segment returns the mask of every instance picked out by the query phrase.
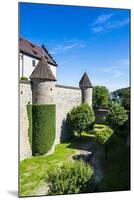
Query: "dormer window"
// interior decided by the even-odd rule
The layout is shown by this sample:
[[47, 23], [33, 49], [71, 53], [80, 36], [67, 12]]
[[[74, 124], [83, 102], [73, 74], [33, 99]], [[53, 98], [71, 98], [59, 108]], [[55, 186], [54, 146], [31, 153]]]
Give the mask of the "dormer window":
[[35, 67], [36, 65], [36, 64], [35, 60], [32, 60], [32, 66]]

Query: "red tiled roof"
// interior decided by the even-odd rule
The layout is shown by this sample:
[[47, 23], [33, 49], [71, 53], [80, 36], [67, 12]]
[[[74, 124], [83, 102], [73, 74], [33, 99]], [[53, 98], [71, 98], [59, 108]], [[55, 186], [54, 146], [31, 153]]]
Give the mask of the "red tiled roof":
[[30, 79], [36, 79], [49, 80], [56, 81], [56, 79], [51, 70], [50, 67], [49, 67], [45, 57], [43, 55], [42, 57], [35, 68], [30, 77]]
[[41, 47], [35, 44], [34, 44], [26, 39], [25, 39], [21, 37], [20, 38], [19, 42], [20, 46], [20, 52], [24, 53], [25, 54], [29, 55], [38, 59], [39, 59], [43, 56], [41, 55], [44, 55], [48, 63], [53, 65], [56, 66], [57, 66], [56, 62], [53, 59], [51, 55], [50, 55], [45, 47]]

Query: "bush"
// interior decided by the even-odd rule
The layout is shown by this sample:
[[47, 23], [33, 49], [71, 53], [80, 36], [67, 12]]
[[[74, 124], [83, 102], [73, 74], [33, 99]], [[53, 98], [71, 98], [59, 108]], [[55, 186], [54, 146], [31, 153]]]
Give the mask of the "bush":
[[98, 131], [97, 130], [95, 136], [96, 134], [96, 140], [101, 144], [105, 144], [109, 139], [113, 133], [113, 131], [110, 127], [106, 126], [105, 128], [101, 129]]
[[106, 121], [109, 125], [110, 126], [114, 129], [120, 129], [124, 124], [127, 120], [128, 119], [128, 115], [127, 115], [126, 111], [123, 106], [120, 105], [122, 104], [117, 103], [113, 103], [110, 108], [110, 110], [106, 118]]
[[28, 78], [23, 76], [22, 78], [21, 76], [21, 80], [28, 80]]
[[70, 129], [73, 133], [76, 132], [77, 132], [77, 134], [81, 135], [81, 132], [86, 131], [88, 131], [86, 130], [93, 126], [93, 122], [95, 121], [94, 113], [90, 106], [87, 104], [80, 104], [82, 105], [73, 108], [69, 114], [68, 112], [67, 119], [67, 124], [70, 128]]
[[83, 162], [85, 161], [76, 161], [72, 162], [66, 163], [64, 165], [53, 171], [49, 171], [48, 174], [48, 180], [47, 180], [49, 184], [49, 194], [65, 194], [78, 193], [85, 192], [89, 186], [90, 184], [91, 178], [93, 174], [93, 168], [89, 165], [87, 165]]
[[54, 142], [55, 136], [55, 113], [56, 109], [55, 105], [33, 105], [32, 108], [32, 119], [33, 129], [32, 144], [32, 154], [35, 155], [41, 155], [47, 153], [51, 148]]
[[32, 105], [27, 105], [27, 112], [29, 124], [28, 131], [29, 142], [30, 142], [32, 148]]

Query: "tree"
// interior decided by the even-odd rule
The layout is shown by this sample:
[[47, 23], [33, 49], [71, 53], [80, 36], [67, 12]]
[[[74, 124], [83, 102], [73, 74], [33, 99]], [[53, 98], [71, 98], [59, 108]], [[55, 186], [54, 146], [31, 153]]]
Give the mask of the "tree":
[[93, 89], [93, 107], [99, 108], [101, 107], [105, 108], [103, 107], [108, 107], [110, 96], [110, 94], [108, 90], [105, 86], [95, 86]]
[[96, 135], [96, 140], [99, 144], [104, 145], [105, 153], [105, 159], [107, 159], [107, 154], [108, 150], [107, 147], [108, 149], [107, 144], [108, 140], [109, 140], [113, 133], [113, 130], [109, 127], [107, 126], [101, 130], [97, 131], [96, 132], [95, 137]]
[[106, 118], [106, 121], [110, 126], [111, 127], [114, 129], [119, 130], [124, 124], [127, 120], [128, 118], [128, 116], [125, 109], [124, 108], [120, 103], [112, 103], [111, 107], [110, 108], [109, 112]]
[[113, 102], [117, 102], [122, 104], [122, 107], [123, 105], [125, 109], [129, 110], [130, 108], [130, 88], [128, 87], [129, 88], [124, 88], [116, 90], [111, 93], [111, 99]]
[[77, 132], [78, 135], [81, 136], [81, 132], [86, 131], [92, 124], [95, 120], [94, 112], [93, 111], [89, 105], [87, 104], [80, 104], [82, 105], [73, 108], [69, 114], [68, 112], [67, 119], [67, 124], [70, 128], [73, 133], [76, 132]]

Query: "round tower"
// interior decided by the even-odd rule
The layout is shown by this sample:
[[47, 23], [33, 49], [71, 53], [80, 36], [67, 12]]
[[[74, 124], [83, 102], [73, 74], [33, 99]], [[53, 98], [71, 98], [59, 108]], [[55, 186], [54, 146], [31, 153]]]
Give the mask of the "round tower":
[[44, 56], [42, 56], [42, 57], [37, 65], [34, 70], [30, 77], [32, 86], [32, 138], [32, 156], [47, 154], [45, 153], [50, 154], [54, 152], [54, 145], [56, 129], [56, 120], [55, 122], [56, 116], [56, 112], [55, 91], [55, 83], [56, 79], [53, 74]]
[[91, 107], [92, 105], [92, 91], [93, 87], [89, 78], [86, 72], [85, 72], [80, 81], [79, 84], [82, 94], [82, 103], [86, 103], [90, 105]]
[[40, 60], [35, 69], [33, 72], [30, 77], [32, 85], [32, 103], [35, 104], [40, 104], [38, 105], [45, 104], [55, 104], [55, 83], [56, 79], [53, 74], [44, 56], [42, 56], [41, 60]]

